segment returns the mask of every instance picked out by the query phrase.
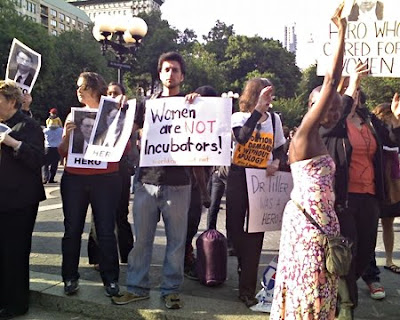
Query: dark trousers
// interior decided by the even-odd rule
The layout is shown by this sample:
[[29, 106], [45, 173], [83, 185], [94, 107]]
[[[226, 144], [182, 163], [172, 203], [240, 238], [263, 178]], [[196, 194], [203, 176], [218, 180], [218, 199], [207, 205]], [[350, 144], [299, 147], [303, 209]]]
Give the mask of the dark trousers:
[[0, 205], [0, 309], [6, 309], [11, 313], [17, 315], [23, 314], [28, 311], [29, 303], [29, 257], [31, 249], [32, 234], [38, 209], [38, 204], [34, 204], [23, 208], [3, 212]]
[[258, 269], [264, 236], [264, 232], [254, 233], [248, 233], [244, 231], [245, 219], [248, 208], [248, 197], [245, 173], [245, 170], [231, 168], [228, 175], [226, 195], [227, 205], [227, 219], [226, 223], [228, 232], [238, 259], [239, 287], [239, 296], [254, 297], [258, 280]]
[[64, 281], [73, 280], [79, 278], [78, 268], [80, 255], [81, 241], [88, 205], [91, 205], [95, 224], [100, 252], [99, 262], [100, 266], [100, 273], [105, 286], [111, 282], [117, 282], [119, 275], [119, 268], [117, 246], [114, 231], [116, 209], [119, 201], [121, 190], [121, 183], [119, 173], [82, 176], [84, 175], [75, 175], [64, 172], [61, 182], [61, 193], [63, 205], [65, 233], [62, 242], [62, 253], [63, 257], [62, 266], [62, 276]]
[[[118, 246], [121, 263], [127, 263], [129, 253], [132, 249], [134, 244], [132, 229], [128, 219], [131, 182], [131, 173], [127, 163], [120, 161], [120, 167], [119, 174], [121, 178], [122, 188], [120, 199], [116, 215], [116, 221], [115, 219], [116, 227], [115, 231], [116, 233]], [[98, 264], [100, 259], [100, 251], [98, 245], [97, 237], [94, 223], [92, 222], [88, 242], [88, 256], [90, 264]]]
[[221, 179], [218, 175], [218, 172], [214, 172], [211, 178], [209, 186], [210, 186], [211, 203], [208, 212], [207, 221], [207, 225], [209, 229], [216, 229], [218, 213], [220, 209], [221, 201], [225, 191], [226, 185], [226, 180]]
[[349, 273], [345, 278], [351, 300], [354, 308], [358, 305], [358, 290], [356, 281], [361, 277], [368, 266], [374, 254], [376, 244], [378, 220], [380, 214], [378, 200], [373, 195], [365, 194], [349, 194], [348, 208], [343, 211], [337, 211], [341, 231], [342, 235], [350, 239], [353, 243], [352, 252], [353, 250], [353, 257]]
[[373, 282], [380, 282], [380, 276], [379, 278], [380, 271], [376, 263], [376, 260], [375, 253], [374, 253], [373, 257], [370, 261], [365, 271], [362, 276], [362, 279], [368, 284], [372, 283]]
[[199, 224], [201, 219], [202, 208], [201, 195], [200, 191], [198, 187], [192, 185], [191, 192], [191, 199], [189, 208], [188, 213], [188, 223], [187, 228], [186, 247], [192, 244], [192, 241], [194, 237], [197, 233]]
[[54, 181], [54, 178], [56, 174], [60, 157], [59, 153], [58, 152], [58, 148], [55, 148], [49, 147], [45, 149], [45, 164], [43, 167], [43, 180], [46, 182], [50, 181]]

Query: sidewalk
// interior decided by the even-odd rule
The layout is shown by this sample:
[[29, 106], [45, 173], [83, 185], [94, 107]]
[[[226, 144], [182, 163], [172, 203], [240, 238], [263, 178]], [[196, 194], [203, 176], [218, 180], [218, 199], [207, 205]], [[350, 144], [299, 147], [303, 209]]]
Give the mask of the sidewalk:
[[[77, 295], [68, 297], [63, 294], [63, 284], [61, 280], [61, 239], [63, 235], [63, 216], [58, 184], [44, 185], [49, 198], [41, 204], [33, 236], [31, 260], [31, 297], [32, 305], [42, 307], [46, 310], [69, 312], [77, 315], [76, 319], [185, 319], [239, 319], [248, 320], [269, 319], [268, 314], [253, 312], [245, 307], [243, 303], [238, 300], [236, 263], [236, 257], [228, 257], [228, 280], [221, 286], [212, 288], [203, 286], [199, 282], [185, 279], [182, 297], [185, 304], [184, 308], [180, 310], [167, 310], [164, 306], [160, 297], [158, 289], [161, 277], [161, 270], [165, 249], [165, 240], [163, 224], [159, 223], [156, 233], [150, 276], [153, 290], [150, 295], [150, 299], [122, 306], [111, 305], [110, 299], [105, 296], [98, 272], [88, 265], [87, 252], [87, 239], [90, 226], [90, 213], [87, 217], [81, 251], [80, 272], [81, 276], [80, 289]], [[359, 306], [356, 311], [355, 318], [361, 320], [366, 319], [400, 319], [400, 276], [381, 268], [382, 283], [385, 287], [387, 298], [381, 301], [375, 301], [370, 298], [365, 284], [360, 280], [359, 284]], [[277, 252], [279, 239], [279, 232], [268, 232], [265, 236], [259, 271], [259, 279], [265, 267]], [[396, 219], [395, 224], [395, 262], [400, 264], [400, 219]], [[380, 267], [384, 262], [384, 252], [382, 240], [381, 227], [379, 227], [377, 250], [377, 262]], [[221, 210], [218, 219], [218, 230], [224, 233], [225, 210]], [[126, 265], [121, 265], [120, 280], [121, 290], [125, 290]], [[43, 319], [33, 314], [37, 308], [33, 308], [33, 311], [20, 319]], [[203, 214], [199, 230], [199, 234], [205, 230], [206, 214]], [[66, 314], [65, 319], [75, 319]], [[61, 180], [58, 173], [56, 180]]]

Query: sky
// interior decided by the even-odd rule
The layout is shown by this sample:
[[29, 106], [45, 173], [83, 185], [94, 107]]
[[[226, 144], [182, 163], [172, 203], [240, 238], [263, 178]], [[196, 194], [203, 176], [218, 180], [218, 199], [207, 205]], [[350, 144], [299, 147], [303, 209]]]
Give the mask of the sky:
[[310, 42], [310, 38], [315, 39], [321, 26], [329, 25], [330, 17], [341, 0], [280, 0], [276, 1], [268, 0], [166, 0], [161, 7], [162, 18], [168, 21], [170, 25], [181, 31], [187, 28], [195, 30], [199, 41], [214, 27], [217, 20], [232, 26], [237, 35], [253, 36], [258, 35], [264, 38], [272, 38], [283, 43], [284, 35], [284, 26], [296, 23], [296, 30], [298, 38], [297, 64], [300, 68], [304, 68], [315, 62], [314, 44]]

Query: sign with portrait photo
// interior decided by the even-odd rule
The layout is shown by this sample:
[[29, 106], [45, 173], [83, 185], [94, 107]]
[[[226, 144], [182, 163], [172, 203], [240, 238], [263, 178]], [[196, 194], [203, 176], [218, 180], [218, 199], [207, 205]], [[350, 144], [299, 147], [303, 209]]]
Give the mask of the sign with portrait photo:
[[0, 123], [0, 133], [3, 133], [8, 134], [12, 131], [11, 128], [10, 128], [6, 125], [2, 123]]
[[35, 83], [39, 73], [41, 66], [41, 55], [24, 44], [18, 40], [14, 38], [11, 47], [8, 59], [5, 78], [11, 80], [15, 81], [24, 93], [31, 93], [33, 87]]
[[146, 101], [146, 110], [141, 145], [140, 166], [230, 166], [231, 129], [230, 122], [232, 110], [232, 102], [230, 98], [208, 97], [197, 97], [192, 104], [187, 103], [184, 97], [172, 97], [168, 98], [152, 99]]
[[88, 147], [84, 157], [89, 160], [95, 160], [111, 162], [116, 162], [120, 161], [132, 132], [135, 114], [136, 104], [136, 100], [129, 100], [128, 104], [120, 107], [118, 101], [110, 97], [102, 96], [100, 102], [98, 112], [95, 120]]
[[[344, 67], [343, 74], [348, 75], [352, 72], [359, 61], [363, 63], [367, 62], [370, 69], [371, 76], [384, 77], [400, 77], [400, 16], [398, 8], [398, 0], [383, 0], [379, 1], [363, 0], [347, 0], [344, 15], [348, 21], [347, 29], [345, 39]], [[320, 41], [318, 41], [319, 52], [317, 66], [317, 74], [323, 76], [332, 62], [332, 55], [336, 44], [338, 29], [332, 22], [325, 27], [321, 27]]]
[[85, 154], [89, 144], [90, 138], [94, 125], [97, 112], [97, 109], [83, 108], [76, 107], [78, 108], [71, 108], [71, 120], [75, 123], [76, 127], [71, 133], [68, 152], [67, 163], [67, 167], [85, 168], [98, 169], [107, 169], [107, 162], [88, 160], [84, 158], [84, 154]]
[[276, 231], [281, 229], [283, 212], [286, 205], [290, 198], [290, 194], [293, 188], [293, 182], [291, 173], [278, 171], [274, 176], [266, 176], [265, 169], [252, 169], [246, 168], [246, 177], [248, 194], [249, 208], [246, 224], [246, 231], [250, 233], [270, 231]]

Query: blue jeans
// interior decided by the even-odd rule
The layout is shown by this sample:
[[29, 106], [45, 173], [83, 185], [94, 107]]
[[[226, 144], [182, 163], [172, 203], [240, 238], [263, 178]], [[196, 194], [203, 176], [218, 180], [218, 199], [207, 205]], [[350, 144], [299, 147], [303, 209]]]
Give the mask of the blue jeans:
[[164, 221], [167, 243], [162, 272], [161, 295], [163, 296], [173, 293], [178, 293], [183, 282], [184, 268], [184, 258], [188, 216], [188, 212], [190, 200], [191, 185], [178, 186], [158, 185], [145, 184], [138, 182], [135, 186], [135, 195], [133, 203], [133, 210], [135, 237], [136, 237], [135, 245], [128, 257], [127, 282], [127, 287], [128, 291], [140, 295], [148, 295], [150, 290], [149, 272], [152, 256], [152, 252], [156, 228], [161, 212]]
[[78, 268], [80, 255], [81, 239], [85, 223], [86, 216], [89, 203], [91, 204], [95, 226], [97, 234], [100, 255], [99, 256], [100, 274], [104, 284], [107, 285], [111, 282], [117, 282], [119, 277], [119, 265], [117, 247], [114, 231], [116, 210], [119, 202], [121, 191], [121, 179], [117, 172], [113, 174], [86, 175], [77, 175], [64, 172], [61, 182], [61, 193], [63, 205], [65, 233], [62, 242], [62, 253], [63, 257], [62, 266], [62, 273], [63, 281], [74, 280], [79, 278]]

